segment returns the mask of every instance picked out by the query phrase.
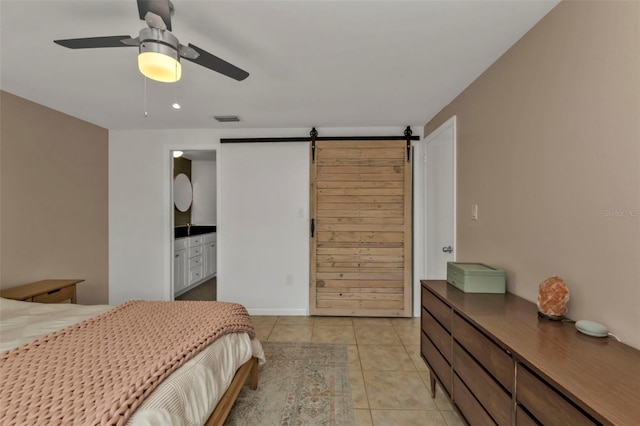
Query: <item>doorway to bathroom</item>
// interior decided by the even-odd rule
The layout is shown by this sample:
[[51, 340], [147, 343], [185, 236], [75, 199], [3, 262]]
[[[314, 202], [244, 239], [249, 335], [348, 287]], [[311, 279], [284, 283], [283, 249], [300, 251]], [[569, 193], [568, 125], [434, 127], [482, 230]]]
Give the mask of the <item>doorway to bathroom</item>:
[[172, 256], [173, 260], [172, 289], [175, 300], [217, 300], [217, 181], [216, 150], [187, 150], [181, 151], [173, 150], [172, 154], [172, 198], [173, 220]]

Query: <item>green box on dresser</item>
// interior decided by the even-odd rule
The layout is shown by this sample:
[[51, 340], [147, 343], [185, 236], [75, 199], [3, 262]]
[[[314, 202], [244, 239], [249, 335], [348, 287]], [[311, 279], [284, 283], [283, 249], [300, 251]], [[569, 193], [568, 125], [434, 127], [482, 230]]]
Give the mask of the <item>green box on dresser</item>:
[[468, 293], [505, 293], [506, 289], [506, 285], [505, 272], [500, 269], [480, 263], [469, 263], [447, 262], [447, 281], [462, 291]]

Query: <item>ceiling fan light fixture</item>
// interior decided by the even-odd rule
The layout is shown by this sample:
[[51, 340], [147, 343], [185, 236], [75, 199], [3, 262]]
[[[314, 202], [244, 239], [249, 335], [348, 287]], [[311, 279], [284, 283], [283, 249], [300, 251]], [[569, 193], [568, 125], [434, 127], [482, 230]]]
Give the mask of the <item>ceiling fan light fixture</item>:
[[165, 54], [157, 52], [141, 52], [138, 56], [138, 66], [141, 73], [148, 78], [162, 82], [177, 82], [181, 77], [181, 65], [179, 60]]
[[148, 78], [162, 82], [175, 82], [181, 79], [181, 70], [180, 57], [178, 51], [179, 42], [176, 37], [167, 31], [160, 30], [155, 28], [148, 28], [140, 31], [140, 39], [138, 61], [138, 66], [141, 73]]

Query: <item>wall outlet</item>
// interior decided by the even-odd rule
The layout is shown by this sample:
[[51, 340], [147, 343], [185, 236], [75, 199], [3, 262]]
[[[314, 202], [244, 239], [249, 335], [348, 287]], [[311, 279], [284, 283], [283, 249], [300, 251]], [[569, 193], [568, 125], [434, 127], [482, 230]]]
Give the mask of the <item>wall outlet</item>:
[[289, 274], [286, 277], [286, 285], [291, 286], [294, 284], [294, 280], [293, 275]]
[[472, 204], [471, 209], [471, 219], [474, 220], [478, 220], [478, 204]]

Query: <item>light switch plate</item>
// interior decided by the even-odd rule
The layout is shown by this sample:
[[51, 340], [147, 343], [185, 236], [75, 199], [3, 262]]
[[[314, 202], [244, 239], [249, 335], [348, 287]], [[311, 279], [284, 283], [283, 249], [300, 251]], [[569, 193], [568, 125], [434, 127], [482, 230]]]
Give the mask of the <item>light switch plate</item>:
[[472, 220], [478, 220], [478, 204], [472, 204], [471, 212], [471, 216]]

